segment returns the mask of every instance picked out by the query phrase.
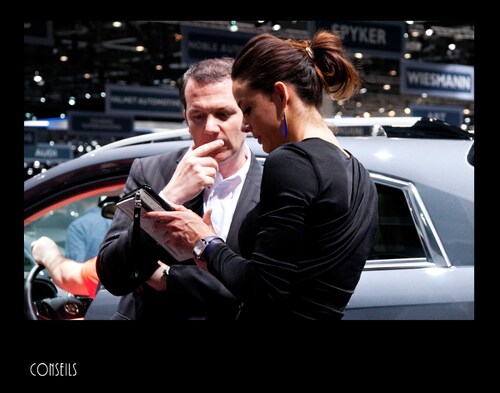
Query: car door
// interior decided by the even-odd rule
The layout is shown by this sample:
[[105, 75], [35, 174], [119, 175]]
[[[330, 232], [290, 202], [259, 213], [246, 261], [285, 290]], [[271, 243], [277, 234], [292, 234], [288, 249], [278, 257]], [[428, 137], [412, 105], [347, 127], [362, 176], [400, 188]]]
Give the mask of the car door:
[[410, 182], [382, 175], [372, 174], [377, 187], [379, 199], [379, 227], [376, 235], [372, 253], [367, 262], [357, 287], [348, 305], [344, 319], [390, 319], [474, 319], [474, 265], [455, 266], [449, 258], [431, 218], [415, 185]]

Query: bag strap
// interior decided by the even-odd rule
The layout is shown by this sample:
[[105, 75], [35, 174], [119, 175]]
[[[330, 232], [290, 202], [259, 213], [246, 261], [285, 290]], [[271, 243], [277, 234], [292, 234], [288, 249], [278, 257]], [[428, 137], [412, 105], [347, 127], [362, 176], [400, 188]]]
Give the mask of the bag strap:
[[[135, 265], [139, 259], [140, 231], [141, 231], [140, 222], [140, 218], [142, 205], [141, 196], [141, 191], [139, 190], [135, 192], [134, 203], [134, 209], [133, 222], [132, 237], [131, 248], [132, 260]], [[137, 278], [139, 273], [137, 266], [133, 266], [132, 273], [132, 278]]]

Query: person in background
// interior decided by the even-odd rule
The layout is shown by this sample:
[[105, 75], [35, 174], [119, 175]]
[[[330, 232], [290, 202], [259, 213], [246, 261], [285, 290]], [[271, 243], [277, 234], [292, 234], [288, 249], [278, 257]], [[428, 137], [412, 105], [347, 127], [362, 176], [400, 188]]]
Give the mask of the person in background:
[[[262, 168], [245, 142], [246, 136], [241, 130], [243, 116], [232, 94], [231, 70], [234, 59], [229, 58], [206, 59], [190, 66], [179, 82], [179, 94], [184, 107], [184, 116], [194, 143], [190, 148], [146, 158], [136, 159], [133, 163], [122, 196], [142, 185], [147, 184], [170, 203], [182, 204], [201, 215], [207, 211], [212, 211], [215, 228], [231, 249], [240, 252], [237, 237], [242, 219], [258, 203]], [[178, 262], [143, 230], [137, 243], [132, 241], [133, 221], [118, 209], [97, 257], [97, 272], [101, 282], [111, 294], [122, 296], [118, 310], [113, 319], [171, 320], [176, 319], [234, 319], [239, 309], [240, 302], [211, 274], [199, 268], [192, 259]]]
[[111, 224], [111, 220], [102, 216], [101, 211], [102, 204], [105, 200], [105, 198], [99, 198], [97, 206], [92, 207], [84, 211], [82, 215], [76, 219], [68, 226], [67, 230], [65, 252], [66, 257], [79, 262], [83, 262], [97, 255], [101, 244]]
[[[60, 288], [70, 293], [77, 295], [90, 296], [93, 300], [99, 288], [99, 280], [96, 269], [96, 265], [97, 257], [95, 256], [83, 262], [79, 262], [66, 257], [62, 253], [54, 240], [46, 236], [42, 236], [31, 243], [31, 251], [35, 262], [45, 267], [48, 271], [54, 283]], [[162, 264], [164, 268], [167, 265]]]
[[49, 237], [43, 236], [31, 243], [31, 249], [33, 257], [37, 263], [44, 266], [48, 271], [53, 281], [59, 288], [76, 295], [88, 296], [94, 298], [97, 291], [99, 281], [96, 272], [95, 266], [96, 260], [96, 256], [83, 263], [78, 262], [64, 256], [55, 242]]
[[147, 212], [144, 219], [155, 220], [154, 226], [175, 246], [182, 250], [191, 250], [198, 255], [197, 264], [217, 277], [243, 304], [240, 315], [241, 320], [338, 320], [343, 317], [345, 308], [355, 289], [372, 246], [378, 220], [377, 192], [368, 172], [352, 153], [344, 149], [324, 121], [319, 111], [324, 90], [334, 99], [347, 100], [360, 88], [361, 80], [358, 72], [345, 53], [339, 37], [332, 32], [318, 31], [311, 40], [296, 41], [265, 34], [252, 37], [235, 59], [232, 71], [234, 97], [244, 116], [244, 131], [250, 131], [268, 153], [264, 167], [259, 204], [246, 218], [240, 229], [240, 255], [230, 247], [212, 226], [209, 211], [202, 219], [184, 206], [175, 206], [174, 212]]

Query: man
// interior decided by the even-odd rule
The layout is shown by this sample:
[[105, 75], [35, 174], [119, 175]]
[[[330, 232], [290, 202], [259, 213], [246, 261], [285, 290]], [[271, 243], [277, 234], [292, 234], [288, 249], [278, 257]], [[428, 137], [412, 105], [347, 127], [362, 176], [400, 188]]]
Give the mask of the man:
[[84, 211], [82, 215], [74, 221], [68, 226], [66, 240], [66, 257], [79, 262], [83, 262], [97, 255], [100, 245], [110, 226], [111, 220], [102, 216], [101, 212], [102, 204], [106, 201], [106, 197], [100, 197], [96, 206], [90, 208]]
[[[165, 199], [176, 204], [182, 204], [202, 215], [205, 210], [212, 209], [212, 221], [217, 232], [237, 253], [239, 249], [237, 236], [242, 219], [258, 203], [262, 168], [245, 143], [246, 134], [242, 130], [242, 113], [232, 95], [231, 69], [233, 58], [206, 59], [191, 66], [181, 78], [179, 88], [185, 118], [194, 142], [191, 148], [167, 154], [135, 160], [131, 168], [123, 193], [127, 193], [141, 185], [148, 184]], [[234, 319], [240, 303], [222, 284], [209, 273], [197, 267], [192, 258], [179, 263], [147, 234], [142, 230], [137, 238], [132, 236], [134, 227], [132, 220], [118, 209], [107, 234], [101, 246], [97, 261], [97, 272], [102, 283], [113, 295], [123, 295], [118, 310], [113, 319]]]

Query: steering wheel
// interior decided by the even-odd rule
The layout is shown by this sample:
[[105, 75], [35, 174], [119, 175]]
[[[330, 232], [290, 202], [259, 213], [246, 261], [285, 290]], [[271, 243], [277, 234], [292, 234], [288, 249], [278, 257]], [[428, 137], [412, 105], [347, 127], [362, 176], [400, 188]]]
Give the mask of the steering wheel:
[[89, 305], [79, 298], [74, 296], [58, 296], [41, 300], [35, 302], [33, 298], [33, 289], [36, 277], [45, 267], [36, 263], [26, 277], [24, 284], [24, 298], [25, 318], [29, 320], [61, 320], [83, 318]]
[[33, 300], [32, 289], [34, 280], [40, 271], [44, 269], [44, 266], [37, 264], [35, 264], [28, 274], [25, 280], [24, 285], [24, 291], [25, 315], [26, 319], [31, 320], [38, 320], [36, 309]]

